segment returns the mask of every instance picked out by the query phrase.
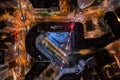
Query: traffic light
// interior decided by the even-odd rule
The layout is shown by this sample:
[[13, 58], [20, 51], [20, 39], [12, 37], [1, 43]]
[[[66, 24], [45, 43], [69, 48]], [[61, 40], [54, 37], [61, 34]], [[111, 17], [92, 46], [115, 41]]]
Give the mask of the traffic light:
[[4, 64], [4, 50], [0, 50], [0, 64]]

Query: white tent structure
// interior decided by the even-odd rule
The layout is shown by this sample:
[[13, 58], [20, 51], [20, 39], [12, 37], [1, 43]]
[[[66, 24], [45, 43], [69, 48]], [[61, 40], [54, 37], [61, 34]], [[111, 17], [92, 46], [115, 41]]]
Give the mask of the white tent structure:
[[89, 6], [94, 3], [95, 0], [78, 0], [78, 4], [79, 8], [83, 9]]

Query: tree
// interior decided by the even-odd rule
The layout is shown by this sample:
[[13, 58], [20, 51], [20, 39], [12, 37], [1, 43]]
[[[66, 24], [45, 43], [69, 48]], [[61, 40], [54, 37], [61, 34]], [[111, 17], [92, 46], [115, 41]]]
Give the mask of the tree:
[[52, 68], [50, 69], [46, 72], [45, 76], [49, 78], [50, 76], [51, 78], [51, 76], [54, 72], [54, 70]]
[[114, 56], [115, 59], [120, 69], [120, 41], [117, 41], [111, 44], [109, 50], [110, 48], [110, 52], [112, 56]]
[[60, 0], [59, 4], [60, 2], [60, 10], [61, 14], [65, 14], [66, 15], [69, 11], [70, 13], [71, 8], [70, 4], [71, 0]]
[[87, 31], [91, 31], [95, 29], [95, 25], [93, 23], [91, 19], [90, 19], [86, 21], [85, 26], [86, 24], [86, 29]]

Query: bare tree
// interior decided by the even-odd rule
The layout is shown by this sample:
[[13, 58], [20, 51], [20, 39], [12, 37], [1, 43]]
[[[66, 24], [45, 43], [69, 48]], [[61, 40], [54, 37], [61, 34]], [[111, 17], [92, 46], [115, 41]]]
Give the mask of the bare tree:
[[118, 41], [116, 41], [109, 46], [109, 50], [112, 56], [114, 56], [115, 59], [120, 69], [120, 40]]

